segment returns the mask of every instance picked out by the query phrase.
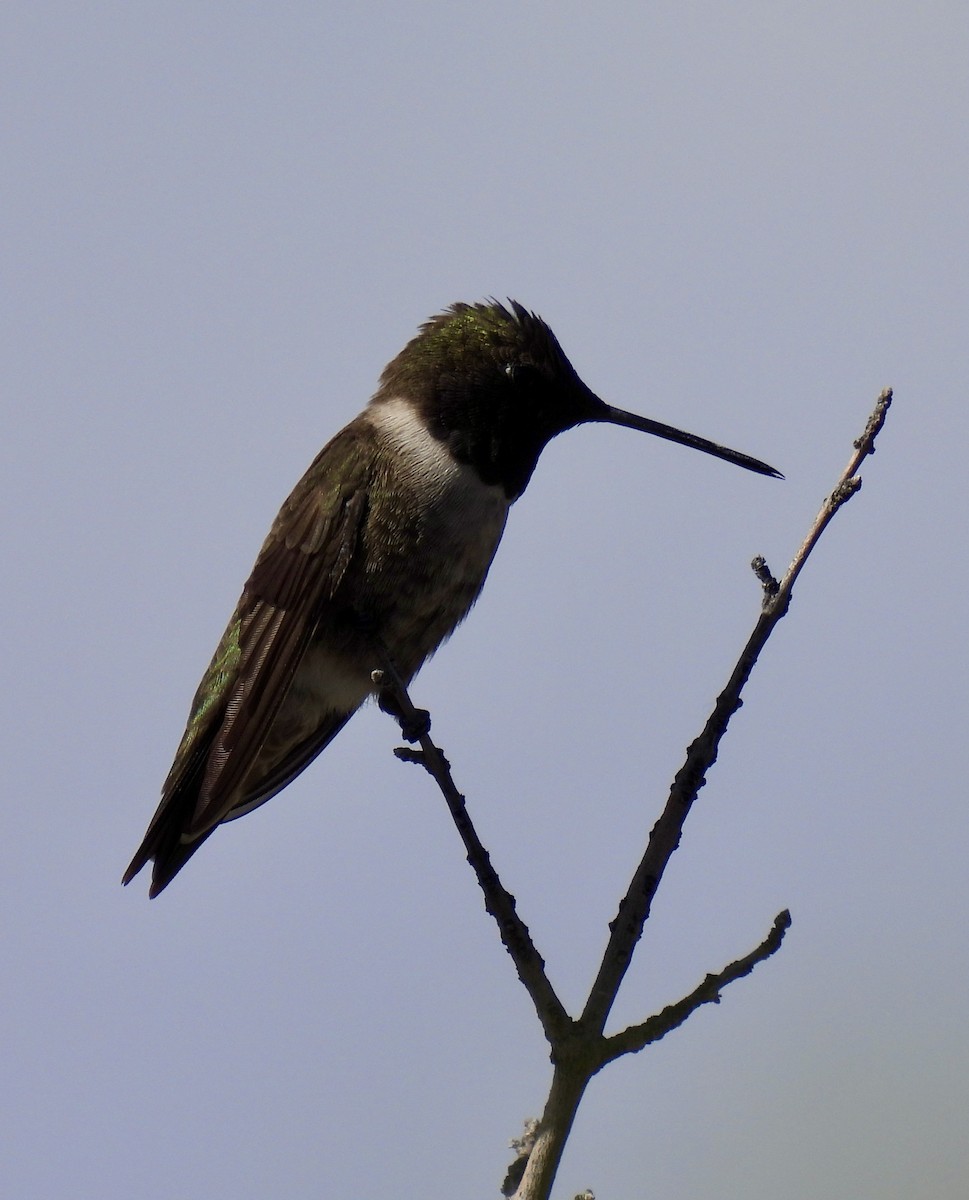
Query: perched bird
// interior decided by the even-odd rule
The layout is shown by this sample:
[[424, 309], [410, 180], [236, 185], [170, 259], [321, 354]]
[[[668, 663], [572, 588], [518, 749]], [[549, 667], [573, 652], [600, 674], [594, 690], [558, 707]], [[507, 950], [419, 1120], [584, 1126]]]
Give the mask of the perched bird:
[[157, 811], [123, 879], [126, 884], [152, 859], [151, 897], [163, 889], [220, 823], [240, 817], [270, 799], [307, 767], [376, 688], [372, 675], [387, 655], [405, 684], [466, 616], [481, 590], [504, 528], [509, 507], [524, 491], [545, 445], [558, 434], [582, 423], [605, 422], [640, 430], [698, 449], [761, 474], [781, 477], [766, 463], [604, 403], [581, 381], [547, 324], [516, 302], [455, 305], [429, 321], [384, 371], [369, 405], [323, 448], [284, 504], [260, 551], [243, 593], [198, 691]]

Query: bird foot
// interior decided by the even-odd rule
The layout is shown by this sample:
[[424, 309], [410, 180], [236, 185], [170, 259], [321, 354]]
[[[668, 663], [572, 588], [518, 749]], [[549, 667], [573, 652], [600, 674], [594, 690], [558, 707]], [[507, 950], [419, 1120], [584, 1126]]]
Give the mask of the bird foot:
[[384, 687], [378, 694], [378, 704], [381, 710], [396, 719], [400, 726], [402, 737], [411, 744], [418, 742], [430, 732], [431, 720], [428, 710], [411, 707], [408, 713], [404, 711], [396, 694], [390, 687]]

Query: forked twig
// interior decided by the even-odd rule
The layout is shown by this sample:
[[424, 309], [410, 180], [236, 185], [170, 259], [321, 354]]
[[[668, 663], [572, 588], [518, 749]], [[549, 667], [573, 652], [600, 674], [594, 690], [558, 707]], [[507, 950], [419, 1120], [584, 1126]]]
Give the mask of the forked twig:
[[580, 1019], [571, 1019], [548, 980], [542, 959], [515, 908], [515, 899], [502, 885], [468, 815], [464, 798], [455, 787], [446, 758], [429, 736], [429, 724], [414, 707], [385, 647], [380, 647], [381, 667], [373, 679], [392, 696], [404, 731], [419, 729], [420, 751], [403, 748], [394, 751], [402, 760], [420, 763], [434, 778], [445, 798], [502, 939], [535, 1006], [550, 1046], [554, 1069], [550, 1093], [541, 1120], [531, 1126], [506, 1177], [503, 1193], [517, 1200], [546, 1200], [574, 1117], [588, 1081], [606, 1063], [651, 1044], [682, 1023], [702, 1005], [718, 1002], [724, 986], [746, 975], [779, 948], [791, 919], [786, 911], [778, 915], [768, 936], [753, 951], [708, 977], [692, 992], [652, 1017], [606, 1037], [605, 1025], [650, 911], [651, 902], [668, 863], [679, 843], [684, 822], [714, 761], [732, 715], [741, 706], [741, 692], [771, 632], [789, 608], [793, 586], [822, 533], [841, 506], [862, 486], [856, 470], [873, 448], [893, 398], [890, 388], [881, 394], [846, 467], [782, 579], [776, 581], [762, 556], [751, 563], [764, 591], [762, 612], [699, 737], [689, 746], [684, 763], [675, 776], [664, 811], [652, 829], [646, 849], [611, 925], [607, 947]]

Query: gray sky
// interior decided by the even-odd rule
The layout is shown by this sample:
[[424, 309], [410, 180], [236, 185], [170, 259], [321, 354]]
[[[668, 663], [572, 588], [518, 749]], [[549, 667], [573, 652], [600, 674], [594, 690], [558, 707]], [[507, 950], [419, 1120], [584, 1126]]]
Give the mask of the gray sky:
[[779, 484], [625, 430], [588, 427], [554, 442], [517, 508], [478, 609], [415, 684], [498, 866], [572, 1010], [585, 998], [617, 902], [676, 770], [758, 613], [753, 554], [782, 570], [841, 468], [880, 388], [893, 384], [897, 402], [861, 492], [826, 535], [761, 665], [669, 872], [613, 1022], [641, 1019], [757, 943], [787, 904], [795, 920], [784, 951], [653, 1051], [607, 1069], [588, 1090], [556, 1192], [649, 1200], [965, 1197], [969, 1112], [965, 600], [969, 7], [961, 3], [891, 4], [832, 4], [5, 4], [2, 16], [4, 135], [3, 601], [3, 961], [4, 1192], [21, 1200], [494, 1195], [522, 1120], [541, 1106], [550, 1072], [538, 1025], [492, 928], [441, 801], [425, 776], [394, 761], [395, 726], [368, 709], [281, 798], [214, 836], [162, 898], [149, 905], [145, 877], [123, 891], [118, 880], [154, 808], [195, 688], [277, 507], [321, 445], [365, 403], [383, 366], [425, 318], [454, 300], [511, 295], [542, 314], [599, 395], [770, 460], [789, 477]]

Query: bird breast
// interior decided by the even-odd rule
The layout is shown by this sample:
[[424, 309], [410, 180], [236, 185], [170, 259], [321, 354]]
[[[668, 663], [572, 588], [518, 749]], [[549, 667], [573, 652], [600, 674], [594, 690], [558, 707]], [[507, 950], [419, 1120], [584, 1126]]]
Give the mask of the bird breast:
[[371, 406], [368, 413], [385, 448], [379, 459], [387, 466], [381, 473], [368, 524], [367, 563], [376, 592], [388, 591], [384, 640], [401, 657], [401, 669], [410, 675], [466, 615], [482, 588], [506, 523], [509, 502], [502, 488], [484, 483], [472, 466], [455, 461], [444, 443], [433, 437], [415, 409], [404, 400], [390, 400]]

